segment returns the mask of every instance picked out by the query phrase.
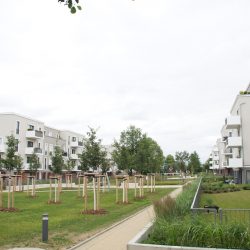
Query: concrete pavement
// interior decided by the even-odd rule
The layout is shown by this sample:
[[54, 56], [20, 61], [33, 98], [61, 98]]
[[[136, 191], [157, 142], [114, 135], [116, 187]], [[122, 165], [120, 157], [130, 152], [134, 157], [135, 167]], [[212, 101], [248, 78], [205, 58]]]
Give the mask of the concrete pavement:
[[[154, 220], [155, 216], [152, 205], [145, 209], [135, 215], [130, 217], [122, 222], [116, 226], [114, 226], [105, 230], [101, 233], [86, 240], [71, 248], [71, 250], [75, 249], [80, 250], [127, 250], [127, 244], [139, 231], [143, 229], [145, 225]], [[180, 187], [169, 194], [174, 198], [182, 191], [182, 187]]]

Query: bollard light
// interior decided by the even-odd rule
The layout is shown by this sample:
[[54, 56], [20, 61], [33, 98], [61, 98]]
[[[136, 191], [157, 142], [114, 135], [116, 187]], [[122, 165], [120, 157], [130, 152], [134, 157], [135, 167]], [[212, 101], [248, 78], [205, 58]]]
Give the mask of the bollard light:
[[47, 242], [48, 240], [48, 214], [43, 214], [42, 217], [42, 240], [43, 242]]

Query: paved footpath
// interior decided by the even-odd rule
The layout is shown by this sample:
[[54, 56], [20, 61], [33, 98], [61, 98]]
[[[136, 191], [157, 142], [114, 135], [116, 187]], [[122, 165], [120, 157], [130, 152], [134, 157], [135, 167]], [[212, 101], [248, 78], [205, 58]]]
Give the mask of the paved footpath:
[[[109, 230], [107, 230], [95, 237], [95, 236], [90, 239], [83, 242], [72, 248], [70, 249], [85, 250], [127, 250], [127, 243], [140, 231], [150, 222], [154, 219], [155, 215], [153, 210], [153, 206], [150, 206], [145, 209], [121, 223], [114, 227]], [[175, 198], [182, 190], [182, 188], [179, 188], [170, 193], [171, 197]]]

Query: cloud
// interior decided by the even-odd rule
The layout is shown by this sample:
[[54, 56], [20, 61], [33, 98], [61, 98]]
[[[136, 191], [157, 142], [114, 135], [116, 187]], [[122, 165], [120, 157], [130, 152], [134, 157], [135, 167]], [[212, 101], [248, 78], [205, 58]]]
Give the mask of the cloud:
[[113, 0], [103, 1], [94, 0], [82, 2], [83, 10], [72, 16], [66, 7], [54, 1], [46, 0], [41, 4], [30, 0], [24, 1], [5, 1], [0, 10], [0, 112], [16, 112], [42, 120], [49, 126], [73, 130], [84, 134], [88, 129], [88, 125], [100, 128], [99, 133], [105, 144], [112, 143], [113, 139], [119, 137], [119, 133], [133, 123], [159, 142], [165, 154], [179, 150], [198, 151], [202, 159], [206, 160], [223, 124], [238, 91], [244, 89], [249, 81], [250, 51], [249, 44], [250, 40], [249, 29], [250, 17], [247, 12], [250, 6], [249, 1], [243, 0], [236, 3], [232, 0], [212, 1], [207, 0], [203, 1], [194, 0], [187, 2], [183, 0], [171, 1], [160, 0], [156, 1], [143, 0], [129, 1], [117, 1]]

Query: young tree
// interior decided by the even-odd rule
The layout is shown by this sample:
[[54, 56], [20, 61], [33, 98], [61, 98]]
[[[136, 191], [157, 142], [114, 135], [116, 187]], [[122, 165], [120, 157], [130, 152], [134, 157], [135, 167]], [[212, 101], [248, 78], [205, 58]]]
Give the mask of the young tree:
[[41, 165], [39, 161], [39, 157], [34, 153], [30, 156], [29, 163], [29, 169], [32, 175], [36, 175], [36, 174], [38, 170], [41, 166]]
[[189, 159], [189, 153], [186, 151], [182, 151], [184, 152], [176, 152], [175, 156], [175, 160], [179, 169], [186, 174], [187, 166]]
[[15, 139], [14, 135], [10, 135], [12, 136], [7, 136], [7, 140], [6, 144], [7, 146], [6, 155], [5, 159], [2, 159], [2, 165], [4, 166], [6, 170], [11, 172], [15, 170], [20, 171], [22, 167], [22, 157], [18, 155], [16, 155], [16, 153], [19, 141], [16, 139]]
[[106, 160], [107, 153], [103, 146], [101, 144], [101, 140], [97, 138], [96, 133], [98, 132], [94, 129], [92, 128], [91, 127], [89, 132], [87, 132], [87, 136], [84, 141], [83, 144], [83, 150], [82, 154], [79, 155], [80, 159], [80, 169], [83, 171], [88, 171], [90, 167], [94, 170], [96, 170], [101, 167], [105, 162], [105, 158]]
[[135, 126], [131, 126], [126, 130], [121, 132], [120, 138], [119, 141], [115, 141], [113, 145], [114, 149], [112, 156], [113, 160], [117, 165], [120, 170], [127, 170], [130, 175], [132, 174], [132, 170], [137, 168], [136, 167], [136, 160], [138, 147], [141, 140], [143, 136], [141, 130], [141, 129], [135, 127]]
[[166, 172], [174, 172], [176, 169], [174, 156], [170, 154], [165, 158], [164, 165], [164, 167]]
[[75, 165], [75, 161], [70, 158], [69, 158], [64, 166], [64, 169], [68, 171], [66, 172], [70, 172], [74, 169]]
[[194, 151], [194, 152], [190, 154], [188, 166], [188, 170], [193, 174], [193, 173], [197, 173], [202, 171], [201, 166], [200, 158], [199, 157], [196, 151]]
[[62, 172], [63, 166], [64, 168], [63, 152], [61, 148], [57, 146], [56, 146], [54, 150], [54, 155], [53, 153], [51, 157], [52, 161], [52, 166], [49, 167], [50, 171], [51, 171], [55, 174], [61, 174]]
[[15, 168], [18, 174], [20, 174], [21, 170], [22, 170], [23, 160], [21, 156], [20, 155], [16, 155], [15, 158], [15, 162], [16, 168]]

